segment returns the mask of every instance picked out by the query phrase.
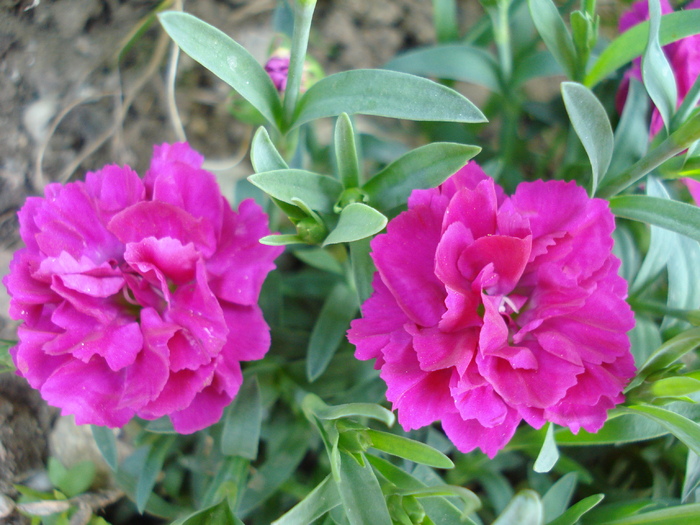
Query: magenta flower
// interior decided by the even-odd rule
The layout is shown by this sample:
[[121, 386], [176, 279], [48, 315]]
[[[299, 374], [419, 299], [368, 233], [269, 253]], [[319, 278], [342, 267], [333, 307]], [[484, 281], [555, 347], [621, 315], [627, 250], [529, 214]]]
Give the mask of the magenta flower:
[[270, 77], [278, 91], [283, 92], [286, 88], [288, 72], [290, 60], [289, 56], [285, 56], [275, 55], [270, 58], [265, 65], [264, 68]]
[[605, 423], [607, 410], [623, 401], [622, 389], [635, 370], [626, 332], [633, 327], [633, 315], [625, 300], [627, 284], [617, 273], [619, 262], [611, 253], [614, 222], [606, 201], [590, 198], [576, 183], [559, 181], [522, 183], [510, 199], [475, 163], [470, 163], [436, 189], [414, 191], [404, 212], [388, 223], [387, 232], [372, 240], [372, 256], [377, 267], [373, 294], [362, 306], [363, 318], [353, 321], [348, 335], [360, 360], [374, 359], [387, 386], [387, 394], [405, 431], [440, 421], [450, 440], [464, 453], [478, 447], [492, 458], [511, 439], [521, 419], [538, 428], [548, 421], [577, 430], [597, 431]]
[[216, 422], [243, 382], [239, 362], [263, 358], [271, 339], [257, 301], [261, 286], [281, 249], [261, 245], [258, 240], [269, 233], [266, 214], [252, 201], [243, 201], [236, 213], [222, 196], [213, 174], [201, 169], [203, 158], [185, 143], [156, 146], [150, 168], [143, 181], [128, 167], [108, 166], [86, 176], [85, 182], [47, 185], [45, 198], [29, 198], [19, 213], [20, 233], [27, 246], [16, 253], [4, 282], [11, 297], [10, 315], [25, 322], [18, 329], [20, 343], [10, 351], [18, 370], [49, 404], [62, 408], [62, 414], [74, 414], [77, 423], [121, 427], [135, 415], [149, 420], [168, 415], [176, 431], [189, 434]]
[[[664, 51], [674, 72], [678, 95], [678, 106], [682, 103], [700, 73], [700, 35], [693, 35], [664, 46]], [[632, 4], [630, 10], [622, 15], [619, 22], [619, 31], [622, 33], [642, 22], [649, 19], [649, 9], [647, 0], [640, 0]], [[641, 58], [637, 57], [633, 62], [633, 66], [625, 74], [617, 95], [616, 103], [618, 112], [622, 112], [629, 88], [629, 83], [632, 78], [642, 81], [641, 68]], [[650, 132], [651, 136], [656, 135], [663, 127], [663, 121], [658, 109], [654, 108], [651, 121]], [[667, 14], [674, 11], [667, 0], [660, 0], [662, 14]], [[700, 0], [695, 0], [686, 6], [686, 9], [700, 9]]]

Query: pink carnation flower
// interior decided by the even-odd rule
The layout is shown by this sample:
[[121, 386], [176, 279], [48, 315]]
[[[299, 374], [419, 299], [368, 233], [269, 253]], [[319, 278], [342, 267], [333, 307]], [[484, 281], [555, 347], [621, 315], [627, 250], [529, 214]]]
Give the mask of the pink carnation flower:
[[[674, 72], [678, 95], [678, 106], [682, 103], [700, 73], [700, 35], [693, 35], [664, 46], [664, 51]], [[649, 13], [648, 0], [640, 0], [632, 4], [630, 10], [622, 15], [619, 22], [619, 31], [622, 33], [640, 23], [649, 19]], [[633, 62], [633, 66], [625, 74], [617, 95], [616, 106], [621, 114], [628, 93], [630, 80], [633, 78], [641, 81], [641, 58], [637, 57]], [[658, 109], [654, 108], [652, 115], [650, 130], [651, 137], [655, 135], [663, 128], [663, 121]], [[673, 8], [667, 0], [660, 0], [662, 15], [673, 12]], [[700, 9], [700, 0], [694, 0], [685, 9]]]
[[537, 428], [549, 421], [577, 430], [597, 431], [605, 423], [607, 410], [623, 401], [622, 389], [635, 371], [627, 333], [634, 325], [632, 312], [625, 301], [627, 284], [617, 273], [619, 262], [611, 253], [614, 220], [605, 200], [591, 199], [576, 183], [559, 181], [522, 183], [510, 199], [475, 163], [470, 163], [436, 189], [414, 191], [404, 212], [388, 223], [387, 232], [372, 240], [372, 256], [377, 267], [373, 294], [362, 306], [363, 318], [353, 321], [348, 335], [360, 360], [374, 359], [388, 388], [387, 394], [405, 431], [440, 421], [449, 438], [464, 453], [478, 447], [492, 458], [511, 439], [521, 419]]
[[85, 182], [47, 185], [45, 198], [29, 198], [19, 213], [21, 235], [27, 246], [16, 253], [4, 282], [11, 296], [10, 315], [23, 322], [18, 331], [20, 342], [10, 351], [18, 370], [49, 404], [62, 408], [62, 414], [74, 414], [77, 423], [121, 427], [135, 415], [149, 420], [168, 415], [178, 433], [191, 433], [216, 422], [242, 384], [240, 361], [261, 359], [269, 348], [270, 335], [257, 301], [261, 286], [281, 249], [260, 245], [259, 238], [268, 234], [267, 217], [253, 201], [243, 201], [236, 213], [222, 196], [214, 176], [200, 168], [203, 158], [185, 143], [157, 146], [144, 181], [129, 167], [108, 166], [86, 176]]

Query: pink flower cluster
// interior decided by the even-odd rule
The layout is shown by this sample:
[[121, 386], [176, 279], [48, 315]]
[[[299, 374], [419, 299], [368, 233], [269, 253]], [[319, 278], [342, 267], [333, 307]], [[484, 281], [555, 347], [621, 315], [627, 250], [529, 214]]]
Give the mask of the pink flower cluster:
[[[700, 35], [693, 35], [664, 46], [664, 51], [674, 72], [678, 95], [678, 106], [682, 103], [700, 73]], [[649, 13], [648, 0], [639, 0], [632, 5], [630, 10], [622, 15], [619, 22], [619, 31], [622, 33], [642, 22], [649, 19]], [[632, 68], [626, 72], [618, 92], [617, 103], [619, 112], [621, 112], [628, 93], [630, 79], [642, 80], [641, 69], [641, 57], [634, 60]], [[650, 130], [651, 137], [655, 135], [663, 128], [663, 121], [659, 112], [655, 107], [652, 116]], [[674, 12], [668, 0], [660, 0], [662, 15]], [[694, 0], [687, 5], [685, 9], [700, 9], [700, 0]]]
[[634, 325], [632, 312], [626, 302], [627, 284], [617, 273], [619, 262], [611, 253], [614, 220], [605, 200], [591, 199], [576, 183], [559, 181], [522, 183], [510, 199], [475, 163], [470, 163], [436, 189], [413, 191], [407, 210], [388, 223], [387, 232], [372, 240], [372, 256], [378, 270], [373, 281], [374, 293], [362, 306], [363, 318], [353, 321], [348, 336], [360, 360], [374, 359], [387, 386], [387, 398], [392, 402], [404, 430], [416, 429], [440, 420], [449, 438], [464, 453], [478, 447], [492, 458], [511, 439], [521, 419], [538, 428], [548, 421], [577, 430], [597, 431], [604, 424], [608, 410], [623, 400], [622, 389], [635, 372], [627, 333]]
[[201, 169], [203, 158], [185, 143], [156, 146], [150, 167], [143, 180], [129, 167], [108, 166], [86, 176], [85, 182], [47, 185], [45, 198], [29, 198], [19, 213], [20, 231], [26, 247], [16, 253], [4, 282], [11, 297], [10, 315], [25, 322], [19, 327], [19, 344], [10, 351], [19, 372], [52, 405], [62, 408], [62, 414], [74, 414], [77, 423], [121, 427], [135, 415], [149, 420], [168, 415], [176, 431], [188, 434], [215, 423], [242, 385], [240, 361], [261, 359], [270, 347], [269, 331], [257, 302], [261, 286], [281, 249], [259, 244], [258, 240], [269, 233], [266, 214], [252, 201], [244, 201], [235, 213], [222, 195], [213, 174]]

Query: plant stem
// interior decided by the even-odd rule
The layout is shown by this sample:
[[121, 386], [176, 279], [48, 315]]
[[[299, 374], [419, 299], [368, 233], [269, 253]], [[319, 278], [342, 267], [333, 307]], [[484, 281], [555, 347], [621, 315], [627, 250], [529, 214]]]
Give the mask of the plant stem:
[[284, 124], [287, 129], [291, 125], [299, 96], [312, 18], [316, 2], [316, 0], [297, 0], [295, 7], [294, 25], [290, 61], [287, 82], [284, 97]]
[[597, 197], [608, 198], [614, 196], [630, 186], [667, 160], [682, 152], [700, 138], [700, 114], [697, 114], [686, 122], [658, 146], [629, 168], [599, 189]]

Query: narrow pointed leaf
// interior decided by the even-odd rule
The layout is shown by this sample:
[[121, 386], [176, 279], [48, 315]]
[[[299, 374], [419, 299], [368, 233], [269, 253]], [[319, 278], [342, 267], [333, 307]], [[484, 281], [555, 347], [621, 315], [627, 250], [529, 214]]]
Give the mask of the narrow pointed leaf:
[[[631, 61], [635, 58], [641, 56], [647, 46], [649, 31], [649, 21], [644, 21], [627, 30], [613, 41], [601, 54], [591, 68], [586, 77], [584, 84], [591, 88], [617, 69]], [[700, 26], [700, 10], [684, 10], [663, 15], [661, 19], [659, 34], [660, 45], [663, 46], [691, 35], [698, 34]]]
[[576, 64], [576, 53], [571, 35], [568, 30], [561, 17], [555, 4], [550, 0], [528, 0], [529, 10], [536, 28], [545, 44], [570, 79], [575, 78]]
[[599, 504], [604, 498], [604, 494], [597, 494], [588, 497], [578, 502], [567, 510], [557, 518], [547, 523], [547, 525], [575, 525], [579, 523], [579, 519], [590, 510]]
[[281, 117], [282, 108], [278, 93], [268, 74], [248, 51], [220, 30], [187, 13], [171, 11], [159, 15], [160, 21], [166, 31], [182, 50], [229, 85], [249, 102], [273, 125], [277, 125]]
[[612, 158], [614, 138], [611, 126], [604, 108], [596, 96], [587, 88], [580, 84], [572, 82], [565, 82], [560, 86], [567, 112], [574, 128], [589, 158], [592, 169], [591, 190], [590, 194], [594, 196], [599, 182], [604, 177]]
[[478, 147], [452, 143], [433, 143], [418, 148], [409, 152], [390, 164], [366, 183], [362, 188], [368, 196], [370, 204], [377, 209], [386, 212], [398, 206], [406, 204], [408, 197], [414, 189], [424, 189], [436, 187], [463, 166], [482, 149]]
[[577, 474], [573, 472], [569, 473], [561, 477], [547, 492], [542, 499], [544, 511], [544, 522], [548, 523], [562, 515], [566, 510], [572, 497], [577, 484]]
[[493, 523], [492, 525], [510, 525], [517, 523], [520, 525], [542, 525], [543, 521], [543, 506], [538, 494], [531, 490], [527, 489], [520, 492], [512, 499], [504, 510]]
[[272, 525], [295, 525], [311, 523], [342, 503], [341, 502], [336, 486], [332, 478], [328, 476], [301, 501], [289, 511], [277, 520], [272, 523]]
[[349, 454], [340, 451], [340, 461], [339, 478], [337, 486], [348, 520], [351, 525], [391, 525], [392, 523], [384, 496], [370, 464], [365, 460], [362, 466]]
[[648, 147], [648, 120], [649, 100], [643, 85], [635, 79], [631, 79], [623, 111], [615, 130], [614, 149], [613, 154], [606, 178], [610, 180], [627, 168], [637, 162], [646, 154]]
[[310, 208], [321, 212], [332, 213], [334, 205], [343, 190], [342, 184], [337, 180], [327, 176], [303, 170], [290, 169], [269, 171], [255, 174], [247, 178], [250, 182], [264, 191], [272, 197], [289, 204], [294, 204], [293, 199], [302, 199]]
[[351, 320], [355, 318], [358, 307], [356, 295], [345, 283], [339, 283], [332, 289], [325, 302], [317, 319], [311, 334], [307, 351], [306, 367], [307, 377], [311, 383], [323, 374], [344, 338]]
[[270, 235], [262, 237], [259, 241], [262, 244], [273, 246], [284, 246], [292, 244], [305, 244], [304, 240], [296, 234], [283, 234], [281, 235]]
[[696, 454], [700, 454], [700, 425], [681, 415], [661, 407], [648, 405], [635, 405], [627, 408], [626, 410], [631, 413], [640, 413], [664, 427]]
[[494, 92], [499, 92], [501, 88], [498, 72], [498, 64], [492, 55], [483, 49], [465, 44], [446, 44], [407, 52], [398, 56], [387, 63], [384, 67], [391, 70], [427, 77], [439, 78], [469, 82], [480, 85]]
[[654, 352], [637, 373], [637, 375], [630, 385], [632, 387], [640, 384], [642, 380], [652, 373], [668, 366], [675, 362], [687, 353], [692, 351], [700, 345], [700, 328], [693, 328], [682, 333], [666, 342]]
[[151, 494], [156, 481], [157, 476], [161, 470], [166, 456], [176, 437], [177, 436], [169, 435], [155, 442], [148, 452], [137, 482], [135, 493], [135, 500], [137, 508], [141, 514], [145, 510], [146, 504]]
[[361, 203], [351, 203], [341, 211], [338, 223], [335, 229], [328, 235], [323, 244], [324, 246], [346, 242], [351, 242], [370, 237], [384, 229], [387, 223], [387, 218], [382, 214], [373, 208]]
[[373, 275], [376, 270], [372, 259], [370, 255], [370, 238], [366, 238], [350, 243], [350, 255], [354, 282], [359, 304], [363, 304], [366, 299], [370, 297], [373, 291], [372, 284]]
[[542, 447], [533, 467], [534, 471], [540, 473], [545, 473], [551, 470], [559, 459], [559, 454], [554, 435], [554, 427], [552, 423], [549, 423]]
[[369, 429], [367, 433], [372, 442], [372, 447], [398, 457], [436, 468], [449, 469], [454, 467], [453, 462], [444, 454], [424, 443], [390, 433]]
[[334, 140], [337, 166], [340, 180], [345, 188], [354, 188], [359, 185], [360, 173], [357, 150], [352, 122], [347, 114], [343, 113], [338, 118], [336, 123]]
[[252, 163], [256, 173], [278, 170], [289, 169], [287, 164], [272, 142], [266, 129], [262, 126], [256, 131], [251, 144], [251, 150], [250, 154]]
[[224, 455], [241, 457], [252, 460], [256, 459], [258, 454], [258, 446], [261, 428], [262, 414], [261, 396], [257, 378], [253, 377], [244, 382], [231, 405], [226, 410], [221, 438], [221, 451]]
[[681, 234], [693, 239], [700, 241], [700, 207], [672, 200], [639, 195], [621, 195], [610, 198], [610, 208], [616, 216], [643, 222], [661, 227]]
[[649, 0], [649, 10], [650, 18], [648, 43], [643, 57], [641, 66], [643, 82], [654, 104], [659, 111], [665, 126], [668, 131], [674, 111], [676, 110], [677, 90], [674, 72], [659, 42], [659, 32], [661, 12], [660, 0]]
[[597, 522], [597, 525], [687, 525], [700, 522], [700, 504], [692, 504], [688, 505], [682, 505], [664, 508], [608, 521], [606, 520]]
[[371, 115], [410, 120], [475, 123], [487, 121], [477, 107], [462, 95], [451, 89], [426, 79], [408, 74], [384, 70], [354, 70], [331, 75], [314, 84], [300, 99], [292, 128], [319, 118], [337, 116], [342, 113]]
[[105, 427], [95, 425], [91, 425], [92, 434], [99, 451], [106, 462], [112, 471], [116, 471], [118, 464], [118, 458], [116, 438], [112, 429]]

